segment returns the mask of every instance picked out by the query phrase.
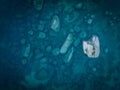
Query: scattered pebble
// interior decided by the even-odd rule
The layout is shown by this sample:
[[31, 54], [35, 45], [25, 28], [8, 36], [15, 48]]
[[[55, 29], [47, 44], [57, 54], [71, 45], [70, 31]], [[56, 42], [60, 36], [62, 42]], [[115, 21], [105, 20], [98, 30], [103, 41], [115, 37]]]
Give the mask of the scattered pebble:
[[76, 47], [79, 45], [80, 41], [79, 37], [78, 39], [75, 40], [74, 45]]
[[95, 15], [91, 15], [91, 18], [95, 18]]
[[96, 68], [94, 66], [93, 71], [96, 72]]
[[109, 51], [107, 47], [105, 50], [105, 53], [109, 53], [107, 52]]
[[72, 29], [70, 29], [70, 32], [73, 33], [75, 31]]
[[80, 27], [79, 26], [75, 26], [74, 29], [76, 32], [80, 32]]
[[39, 61], [42, 63], [46, 63], [47, 59], [46, 57], [43, 58]]
[[45, 55], [43, 53], [39, 53], [35, 56], [35, 60], [37, 60], [43, 57]]
[[33, 0], [33, 4], [36, 10], [41, 10], [43, 6], [43, 0]]
[[25, 38], [21, 39], [20, 43], [23, 44], [25, 44], [26, 40], [24, 39]]
[[109, 16], [113, 15], [113, 13], [109, 11], [107, 11], [106, 10], [105, 15], [111, 15]]
[[77, 9], [81, 9], [83, 7], [83, 3], [79, 2], [81, 3], [76, 4], [75, 7]]
[[27, 60], [25, 59], [23, 59], [22, 62], [23, 65], [27, 63]]
[[58, 54], [59, 56], [60, 50], [59, 48], [56, 48], [52, 51], [53, 55], [57, 56]]
[[52, 47], [51, 46], [47, 46], [46, 51], [49, 52], [51, 51]]
[[87, 22], [89, 25], [92, 24], [93, 21], [90, 17]]
[[38, 24], [38, 30], [43, 31], [44, 29], [44, 25], [40, 24], [39, 26]]
[[44, 32], [40, 32], [39, 34], [39, 38], [42, 39], [43, 39], [47, 36], [46, 35]]
[[33, 31], [31, 30], [29, 31], [28, 32], [29, 35], [33, 35]]
[[82, 31], [79, 35], [80, 38], [85, 38], [87, 35], [85, 31]]
[[27, 44], [27, 45], [24, 52], [23, 56], [26, 57], [28, 57], [30, 53], [30, 48], [31, 48], [30, 44]]

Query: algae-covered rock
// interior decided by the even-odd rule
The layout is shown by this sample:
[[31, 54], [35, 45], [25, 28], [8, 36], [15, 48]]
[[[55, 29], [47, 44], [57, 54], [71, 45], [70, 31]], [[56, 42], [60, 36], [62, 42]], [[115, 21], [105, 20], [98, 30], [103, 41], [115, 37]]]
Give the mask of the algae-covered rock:
[[46, 51], [49, 52], [52, 50], [52, 46], [47, 46]]
[[90, 26], [91, 25], [93, 21], [93, 19], [89, 18], [87, 22]]
[[77, 47], [78, 46], [80, 42], [80, 38], [77, 38], [74, 42], [74, 46]]
[[83, 3], [81, 2], [80, 2], [75, 5], [75, 9], [81, 9], [83, 7]]
[[30, 53], [31, 45], [29, 44], [27, 44], [25, 49], [24, 52], [23, 56], [27, 58], [28, 57]]
[[24, 38], [20, 40], [21, 45], [22, 44], [25, 44], [26, 40], [26, 38], [25, 40]]
[[86, 38], [87, 35], [85, 31], [82, 31], [79, 35], [80, 38]]
[[73, 46], [67, 53], [65, 56], [64, 61], [65, 62], [67, 63], [70, 62], [71, 59], [73, 55], [74, 50]]
[[33, 0], [33, 4], [36, 10], [41, 10], [43, 6], [43, 0]]
[[33, 35], [33, 31], [31, 30], [29, 31], [28, 32], [29, 35]]
[[43, 32], [40, 32], [38, 37], [41, 39], [44, 39], [46, 36], [47, 35]]
[[59, 55], [60, 51], [60, 49], [59, 48], [54, 48], [56, 49], [53, 49], [52, 53], [54, 54], [52, 55], [56, 55], [54, 56]]

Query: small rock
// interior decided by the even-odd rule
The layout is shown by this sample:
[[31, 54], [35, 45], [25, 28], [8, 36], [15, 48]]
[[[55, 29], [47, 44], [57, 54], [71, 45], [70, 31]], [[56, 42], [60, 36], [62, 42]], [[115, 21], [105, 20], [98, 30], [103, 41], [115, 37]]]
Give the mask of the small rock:
[[53, 64], [56, 65], [57, 65], [57, 61], [54, 61]]
[[29, 35], [33, 35], [33, 31], [31, 30], [29, 31], [28, 32]]
[[51, 29], [56, 32], [58, 32], [60, 29], [60, 20], [58, 16], [56, 14], [52, 19]]
[[25, 44], [26, 40], [25, 39], [21, 39], [20, 43], [23, 44]]
[[52, 51], [53, 55], [57, 56], [58, 54], [59, 56], [60, 50], [59, 48], [56, 48]]
[[109, 53], [107, 52], [109, 51], [107, 47], [105, 50], [105, 53]]
[[96, 72], [96, 68], [94, 66], [93, 71]]
[[82, 31], [79, 35], [80, 38], [85, 38], [87, 35], [85, 31]]
[[72, 29], [70, 29], [70, 32], [73, 33], [75, 31]]
[[91, 15], [91, 18], [95, 18], [95, 15]]
[[45, 55], [43, 53], [39, 53], [35, 56], [35, 60], [37, 60], [43, 57]]
[[23, 65], [27, 63], [27, 60], [25, 59], [23, 59], [22, 62]]
[[46, 51], [49, 52], [51, 51], [52, 47], [51, 46], [47, 46]]
[[83, 3], [79, 3], [75, 5], [76, 10], [77, 9], [81, 9], [83, 7]]
[[89, 25], [92, 24], [93, 20], [89, 18], [87, 22]]
[[44, 25], [40, 24], [39, 26], [38, 24], [38, 30], [43, 31], [44, 29]]
[[74, 45], [76, 47], [79, 45], [80, 41], [79, 37], [78, 39], [75, 40]]
[[27, 44], [27, 45], [24, 52], [23, 56], [26, 57], [28, 57], [30, 53], [30, 48], [31, 48], [30, 44]]
[[33, 0], [33, 4], [36, 10], [41, 10], [43, 6], [43, 0]]
[[42, 63], [46, 63], [47, 59], [46, 57], [43, 58], [39, 61]]
[[78, 32], [80, 31], [80, 27], [79, 26], [75, 26], [74, 29], [77, 33]]
[[46, 36], [47, 35], [43, 32], [40, 32], [38, 37], [41, 39], [44, 39]]

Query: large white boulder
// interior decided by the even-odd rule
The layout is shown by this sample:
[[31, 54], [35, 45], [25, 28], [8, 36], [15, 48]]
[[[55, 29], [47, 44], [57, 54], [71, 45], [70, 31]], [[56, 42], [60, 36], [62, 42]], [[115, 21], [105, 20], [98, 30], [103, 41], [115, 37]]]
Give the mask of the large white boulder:
[[83, 50], [86, 55], [91, 58], [95, 58], [99, 57], [100, 51], [100, 47], [99, 38], [97, 36], [93, 36], [91, 40], [85, 41], [83, 41]]

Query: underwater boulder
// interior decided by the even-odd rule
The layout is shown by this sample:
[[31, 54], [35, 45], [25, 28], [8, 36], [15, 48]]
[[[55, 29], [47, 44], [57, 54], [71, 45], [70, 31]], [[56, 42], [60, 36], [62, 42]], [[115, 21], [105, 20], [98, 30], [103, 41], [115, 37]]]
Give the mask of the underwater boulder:
[[60, 20], [58, 16], [56, 15], [55, 15], [52, 20], [52, 22], [51, 29], [56, 32], [58, 32], [60, 29]]
[[97, 36], [93, 36], [91, 40], [85, 41], [83, 41], [83, 50], [86, 55], [91, 58], [95, 58], [99, 57], [100, 51], [100, 47], [99, 38]]
[[65, 54], [66, 53], [68, 49], [71, 45], [73, 42], [73, 35], [71, 33], [69, 34], [68, 35], [60, 50], [61, 55], [62, 54]]

